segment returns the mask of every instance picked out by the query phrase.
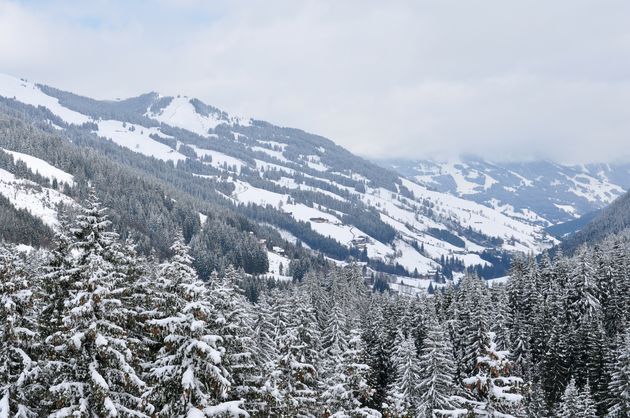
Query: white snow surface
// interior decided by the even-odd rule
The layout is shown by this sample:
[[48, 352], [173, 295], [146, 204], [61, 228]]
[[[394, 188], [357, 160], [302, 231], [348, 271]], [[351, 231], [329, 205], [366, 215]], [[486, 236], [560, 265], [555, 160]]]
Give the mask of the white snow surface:
[[[290, 260], [286, 257], [275, 252], [267, 251], [267, 253], [269, 264], [269, 269], [268, 274], [278, 280], [285, 281], [291, 281], [292, 277], [286, 274], [288, 272]], [[282, 275], [280, 272], [280, 264], [282, 264]]]
[[202, 148], [192, 145], [187, 145], [191, 147], [200, 158], [207, 156], [210, 156], [212, 160], [209, 164], [214, 167], [219, 169], [223, 169], [225, 164], [230, 167], [235, 166], [238, 173], [246, 163], [239, 159], [223, 153], [216, 151]]
[[170, 147], [155, 140], [150, 137], [151, 134], [158, 135], [167, 138], [168, 136], [162, 133], [158, 127], [147, 128], [142, 126], [129, 123], [123, 124], [123, 122], [112, 120], [98, 121], [97, 135], [110, 139], [117, 144], [127, 148], [135, 152], [162, 160], [166, 161], [171, 160], [176, 161], [188, 158]]
[[0, 95], [27, 104], [35, 106], [42, 106], [47, 108], [54, 114], [66, 122], [66, 123], [80, 125], [91, 120], [89, 117], [62, 106], [56, 98], [46, 95], [38, 86], [31, 82], [13, 77], [4, 74], [0, 74]]
[[188, 130], [201, 136], [208, 137], [210, 128], [211, 130], [223, 122], [212, 114], [205, 116], [197, 113], [189, 98], [181, 96], [173, 98], [170, 104], [163, 109], [158, 113], [148, 113], [147, 116], [172, 126]]
[[30, 155], [5, 149], [2, 150], [12, 155], [14, 159], [24, 162], [30, 170], [52, 180], [55, 179], [60, 182], [64, 182], [70, 185], [74, 185], [74, 177], [70, 174], [53, 166], [46, 161]]
[[0, 169], [0, 193], [8, 199], [14, 207], [26, 210], [34, 216], [41, 219], [43, 223], [53, 228], [57, 228], [59, 224], [56, 207], [60, 203], [71, 206], [76, 204], [72, 199], [55, 190], [48, 188], [43, 188], [33, 182], [26, 180], [17, 178], [11, 173], [5, 170]]

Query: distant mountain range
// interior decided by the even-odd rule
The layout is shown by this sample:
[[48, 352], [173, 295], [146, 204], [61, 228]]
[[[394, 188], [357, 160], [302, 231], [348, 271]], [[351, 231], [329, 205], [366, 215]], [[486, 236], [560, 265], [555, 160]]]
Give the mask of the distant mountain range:
[[[379, 162], [380, 166], [355, 155], [323, 137], [253, 119], [235, 117], [193, 98], [150, 93], [124, 100], [97, 100], [0, 74], [0, 193], [15, 210], [23, 210], [47, 228], [58, 228], [57, 207], [79, 205], [88, 183], [95, 187], [112, 212], [118, 230], [140, 242], [142, 251], [166, 251], [177, 229], [184, 229], [202, 268], [220, 267], [228, 262], [255, 274], [269, 274], [281, 278], [299, 275], [304, 262], [317, 263], [316, 256], [339, 263], [355, 260], [365, 263], [370, 270], [405, 277], [406, 286], [426, 287], [436, 274], [452, 275], [470, 267], [487, 277], [504, 273], [508, 255], [516, 251], [537, 253], [558, 243], [544, 228], [603, 207], [622, 194], [630, 183], [628, 166], [563, 166], [550, 163], [496, 164], [473, 159], [447, 163], [428, 162]], [[255, 258], [262, 247], [264, 260]]]
[[400, 160], [389, 160], [377, 161], [380, 165], [390, 168], [428, 188], [456, 196], [495, 208], [514, 218], [546, 227], [573, 220], [607, 206], [630, 188], [630, 163], [608, 164], [564, 165], [546, 161], [499, 163], [472, 157], [448, 161], [420, 160], [416, 161]]

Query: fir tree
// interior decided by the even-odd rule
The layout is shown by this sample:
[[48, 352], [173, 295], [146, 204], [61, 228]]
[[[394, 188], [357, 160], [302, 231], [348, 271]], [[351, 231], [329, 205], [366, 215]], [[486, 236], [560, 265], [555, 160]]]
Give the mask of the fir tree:
[[451, 397], [457, 394], [457, 387], [454, 380], [455, 369], [451, 344], [438, 321], [434, 319], [429, 322], [429, 327], [420, 358], [419, 367], [421, 374], [421, 379], [419, 383], [420, 401], [420, 408], [430, 418], [437, 409], [443, 414], [457, 406]]
[[579, 390], [576, 385], [575, 379], [571, 379], [565, 390], [560, 403], [556, 411], [556, 416], [559, 418], [575, 418], [573, 417], [593, 418], [597, 417], [595, 406], [590, 393], [590, 387], [587, 383], [583, 389]]
[[369, 367], [365, 362], [365, 346], [361, 338], [361, 334], [359, 330], [354, 329], [350, 331], [350, 336], [347, 347], [340, 357], [335, 369], [325, 382], [326, 389], [322, 395], [322, 399], [326, 406], [327, 413], [335, 417], [374, 417], [381, 416], [378, 412], [366, 406], [369, 402], [374, 392], [367, 382]]
[[53, 416], [77, 415], [111, 417], [120, 415], [141, 416], [150, 409], [141, 398], [146, 386], [129, 362], [133, 355], [129, 347], [125, 330], [127, 319], [120, 298], [123, 291], [124, 275], [112, 264], [112, 260], [118, 260], [120, 247], [115, 233], [107, 231], [110, 224], [98, 200], [92, 192], [84, 210], [77, 216], [76, 226], [72, 231], [74, 238], [71, 248], [77, 255], [68, 254], [73, 259], [63, 264], [70, 265], [68, 281], [69, 292], [63, 303], [62, 320], [64, 324], [46, 339], [48, 349], [42, 350], [50, 355], [42, 360], [43, 375], [48, 379], [50, 395], [54, 400], [50, 408]]
[[230, 377], [232, 390], [231, 397], [236, 400], [242, 399], [253, 400], [256, 396], [257, 389], [260, 384], [261, 377], [258, 373], [254, 357], [256, 350], [252, 336], [254, 332], [251, 312], [248, 310], [249, 305], [238, 286], [239, 274], [233, 266], [228, 266], [223, 277], [213, 275], [208, 283], [209, 291], [208, 296], [209, 302], [218, 310], [218, 316], [216, 322], [217, 332], [222, 338], [225, 351], [223, 363]]
[[293, 416], [310, 416], [314, 414], [317, 406], [319, 378], [316, 366], [318, 362], [319, 334], [317, 329], [314, 311], [306, 295], [298, 290], [292, 297], [293, 311], [283, 335], [279, 335], [277, 341], [279, 356], [276, 367], [276, 377], [277, 387], [281, 391], [283, 399], [284, 413]]
[[0, 395], [0, 416], [23, 418], [36, 416], [36, 402], [35, 397], [38, 393], [33, 378], [39, 370], [33, 358], [33, 344], [37, 338], [35, 319], [33, 315], [33, 294], [30, 283], [24, 271], [22, 263], [15, 248], [10, 248], [7, 252], [0, 248]]
[[483, 340], [484, 344], [477, 359], [473, 374], [464, 380], [464, 384], [473, 397], [482, 403], [481, 414], [487, 414], [491, 416], [497, 412], [511, 414], [521, 410], [522, 395], [518, 393], [523, 382], [521, 378], [510, 375], [509, 351], [497, 351], [493, 333], [488, 333]]
[[619, 336], [616, 350], [614, 352], [614, 361], [609, 370], [611, 377], [608, 387], [608, 415], [611, 417], [625, 417], [630, 416], [630, 332], [626, 331], [626, 333]]
[[156, 359], [150, 366], [149, 379], [153, 386], [148, 398], [156, 405], [156, 415], [168, 417], [205, 416], [213, 415], [216, 410], [231, 410], [236, 414], [247, 415], [239, 407], [240, 401], [226, 402], [230, 385], [230, 377], [222, 363], [225, 351], [222, 345], [223, 339], [215, 334], [215, 330], [218, 313], [209, 302], [208, 288], [198, 278], [192, 266], [192, 259], [189, 254], [189, 249], [183, 242], [181, 234], [171, 248], [174, 254], [171, 260], [162, 265], [159, 285], [162, 292], [166, 294], [164, 310], [160, 317], [149, 321], [161, 339], [161, 346]]
[[414, 339], [410, 336], [405, 338], [403, 337], [394, 354], [393, 362], [396, 369], [396, 379], [389, 389], [388, 404], [388, 410], [396, 416], [405, 417], [411, 417], [415, 416], [420, 405], [421, 401], [421, 370]]

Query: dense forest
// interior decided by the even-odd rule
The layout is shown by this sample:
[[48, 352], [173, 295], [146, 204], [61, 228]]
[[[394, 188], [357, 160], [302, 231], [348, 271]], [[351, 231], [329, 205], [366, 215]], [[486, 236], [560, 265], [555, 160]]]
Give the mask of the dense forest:
[[568, 417], [627, 416], [630, 412], [630, 336], [627, 325], [630, 315], [629, 236], [613, 236], [592, 249], [584, 247], [573, 257], [517, 258], [513, 263], [511, 281], [491, 286], [469, 274], [456, 285], [436, 288], [434, 294], [412, 297], [371, 291], [358, 267], [332, 268], [306, 273], [302, 280], [282, 285], [261, 282], [252, 295], [252, 276], [228, 266], [222, 274], [211, 273], [201, 281], [183, 233], [175, 234], [168, 259], [138, 255], [131, 240], [123, 241], [112, 230], [107, 213], [92, 192], [80, 211], [70, 220], [65, 220], [50, 249], [25, 252], [6, 244], [0, 253], [0, 360], [0, 416], [169, 417], [239, 416], [431, 417], [436, 416]]

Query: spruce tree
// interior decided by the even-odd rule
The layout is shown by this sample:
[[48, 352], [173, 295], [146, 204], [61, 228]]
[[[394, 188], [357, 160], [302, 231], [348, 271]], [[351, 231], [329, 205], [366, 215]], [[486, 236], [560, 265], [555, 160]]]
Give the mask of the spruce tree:
[[626, 330], [626, 333], [619, 336], [616, 349], [614, 352], [614, 359], [608, 370], [611, 376], [608, 386], [608, 415], [611, 417], [623, 417], [630, 416], [630, 332]]
[[420, 401], [420, 407], [427, 417], [432, 417], [434, 412], [438, 410], [443, 414], [457, 407], [452, 397], [457, 394], [458, 390], [455, 381], [455, 367], [452, 355], [452, 347], [441, 325], [434, 318], [429, 321], [428, 332], [421, 353], [419, 364], [421, 379], [419, 383]]
[[283, 412], [291, 416], [312, 416], [317, 409], [317, 400], [319, 396], [319, 387], [320, 383], [317, 367], [318, 362], [319, 336], [315, 314], [308, 297], [299, 288], [292, 296], [291, 303], [293, 307], [293, 311], [289, 317], [284, 333], [277, 336], [278, 352], [279, 356], [276, 366], [276, 376], [277, 387], [282, 392]]
[[50, 411], [53, 416], [77, 415], [110, 417], [122, 415], [142, 416], [151, 409], [141, 397], [146, 386], [130, 362], [133, 356], [128, 344], [126, 326], [128, 319], [122, 307], [121, 297], [125, 277], [115, 266], [114, 261], [119, 260], [120, 245], [116, 234], [108, 231], [110, 223], [96, 196], [91, 192], [83, 210], [77, 217], [76, 226], [72, 229], [73, 241], [68, 255], [70, 259], [59, 267], [71, 266], [63, 275], [67, 274], [68, 293], [65, 297], [61, 314], [63, 324], [45, 340], [45, 357], [41, 360], [42, 376], [48, 385], [51, 398]]
[[414, 340], [412, 336], [400, 338], [400, 343], [394, 353], [393, 361], [396, 371], [396, 378], [389, 390], [389, 395], [387, 399], [388, 407], [387, 409], [396, 416], [405, 417], [411, 417], [415, 416], [421, 403], [421, 375], [420, 362], [417, 356], [417, 352]]
[[253, 336], [254, 332], [252, 315], [249, 308], [249, 304], [243, 295], [238, 283], [241, 274], [231, 265], [226, 268], [224, 276], [212, 275], [208, 284], [208, 298], [218, 312], [218, 316], [216, 321], [217, 333], [222, 337], [225, 353], [223, 362], [231, 381], [231, 398], [235, 400], [245, 399], [251, 401], [256, 397], [261, 378], [258, 372], [254, 357], [256, 350]]
[[24, 271], [23, 264], [15, 248], [4, 249], [0, 246], [0, 416], [23, 418], [35, 416], [37, 411], [37, 403], [36, 396], [40, 394], [33, 378], [38, 372], [38, 368], [33, 357], [33, 345], [38, 339], [36, 324], [33, 309], [33, 293], [30, 282]]
[[510, 375], [511, 365], [509, 359], [509, 352], [497, 350], [493, 333], [487, 333], [481, 350], [472, 373], [470, 377], [464, 379], [463, 383], [472, 396], [482, 404], [481, 410], [491, 416], [496, 413], [504, 413], [509, 414], [518, 413], [522, 408], [523, 396], [519, 393], [523, 380], [519, 377]]
[[587, 418], [596, 418], [597, 416], [595, 406], [590, 394], [590, 387], [587, 383], [581, 390], [577, 387], [575, 379], [571, 379], [565, 390], [560, 403], [556, 410], [556, 416], [559, 418], [572, 418], [576, 417]]
[[370, 401], [374, 391], [369, 385], [367, 379], [369, 367], [365, 362], [366, 349], [359, 330], [353, 329], [350, 333], [350, 337], [345, 350], [339, 358], [335, 369], [324, 383], [326, 388], [322, 394], [322, 400], [326, 407], [326, 413], [339, 418], [346, 416], [351, 417], [381, 417], [378, 412], [366, 406]]
[[156, 405], [156, 416], [172, 417], [211, 416], [218, 411], [230, 411], [236, 415], [248, 415], [240, 407], [241, 401], [227, 401], [230, 387], [230, 377], [223, 364], [225, 351], [222, 338], [216, 334], [216, 322], [219, 317], [217, 310], [211, 304], [207, 287], [199, 280], [193, 267], [189, 249], [184, 243], [181, 233], [171, 248], [174, 255], [171, 260], [163, 264], [159, 273], [159, 288], [165, 296], [163, 310], [158, 318], [147, 321], [161, 340], [161, 347], [154, 362], [149, 365], [149, 380], [153, 386], [148, 398]]

